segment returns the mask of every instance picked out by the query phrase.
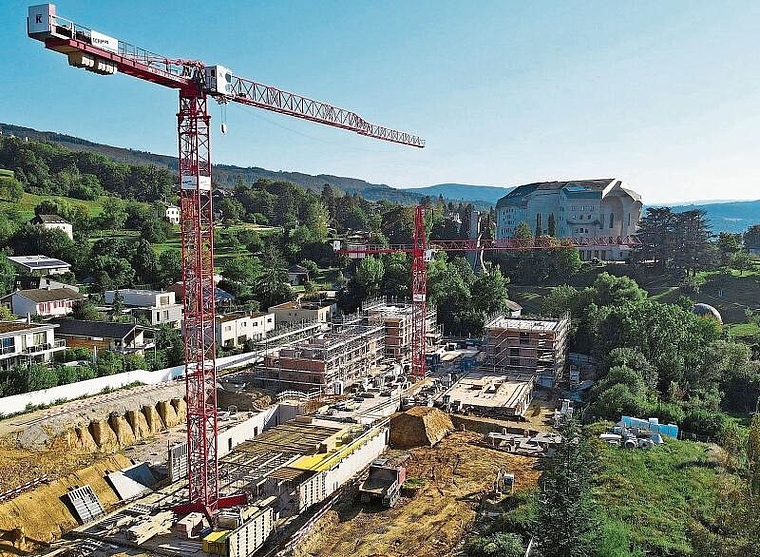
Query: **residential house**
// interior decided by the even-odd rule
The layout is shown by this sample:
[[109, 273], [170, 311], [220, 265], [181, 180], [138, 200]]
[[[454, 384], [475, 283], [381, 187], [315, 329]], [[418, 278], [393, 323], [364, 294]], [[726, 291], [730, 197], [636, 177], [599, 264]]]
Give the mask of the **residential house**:
[[0, 321], [0, 369], [6, 369], [28, 363], [44, 361], [49, 361], [54, 353], [67, 349], [64, 340], [56, 339], [54, 331], [58, 325], [50, 323], [31, 323], [27, 321]]
[[624, 185], [620, 179], [612, 179], [541, 182], [519, 186], [498, 201], [496, 208], [497, 217], [496, 240], [512, 238], [519, 224], [525, 222], [533, 233], [539, 228], [543, 234], [548, 233], [550, 219], [554, 219], [554, 235], [559, 238], [571, 238], [578, 244], [581, 260], [623, 260], [628, 259], [642, 210], [641, 196]]
[[21, 256], [9, 256], [8, 259], [13, 265], [25, 274], [41, 276], [56, 274], [62, 274], [70, 272], [71, 266], [70, 264], [59, 259], [53, 258], [43, 255], [25, 255]]
[[32, 315], [38, 315], [46, 318], [51, 317], [61, 317], [71, 313], [74, 303], [85, 298], [82, 294], [68, 288], [37, 288], [39, 289], [18, 290], [0, 299], [0, 303], [7, 305], [15, 315], [21, 316]]
[[50, 277], [44, 277], [28, 275], [17, 275], [15, 278], [15, 288], [19, 290], [36, 289], [52, 289], [67, 288], [75, 292], [79, 292], [80, 290], [78, 286], [64, 283], [56, 280]]
[[106, 304], [113, 304], [117, 291], [120, 296], [125, 307], [130, 308], [133, 316], [146, 318], [152, 326], [167, 324], [178, 327], [183, 317], [183, 308], [181, 304], [176, 303], [175, 292], [131, 289], [105, 291], [104, 297]]
[[329, 300], [310, 301], [298, 299], [300, 300], [289, 301], [270, 307], [269, 311], [274, 313], [277, 325], [285, 323], [318, 322], [330, 322], [338, 313], [336, 302]]
[[99, 350], [109, 350], [122, 353], [136, 353], [142, 355], [146, 348], [152, 348], [153, 344], [146, 341], [145, 333], [152, 330], [136, 323], [129, 323], [94, 321], [70, 319], [63, 319], [55, 321], [59, 325], [56, 335], [66, 340], [67, 346], [74, 347], [95, 348]]
[[180, 222], [180, 208], [174, 205], [170, 205], [166, 207], [165, 216], [165, 220], [174, 225], [178, 225]]
[[299, 286], [304, 284], [310, 280], [309, 274], [309, 270], [302, 266], [298, 265], [291, 265], [288, 269], [288, 281], [291, 286]]
[[267, 334], [275, 328], [275, 317], [274, 313], [257, 312], [251, 313], [240, 312], [216, 316], [215, 332], [217, 345], [227, 348], [238, 348], [249, 340], [259, 340], [265, 338]]
[[[217, 311], [224, 309], [228, 309], [233, 305], [235, 298], [232, 294], [222, 289], [217, 286], [215, 289], [216, 307]], [[167, 291], [174, 292], [176, 300], [180, 303], [183, 301], [184, 290], [183, 281], [177, 281], [168, 288]]]
[[30, 223], [34, 225], [41, 226], [47, 229], [56, 230], [62, 230], [69, 238], [73, 240], [73, 226], [65, 219], [57, 215], [40, 214], [31, 219]]

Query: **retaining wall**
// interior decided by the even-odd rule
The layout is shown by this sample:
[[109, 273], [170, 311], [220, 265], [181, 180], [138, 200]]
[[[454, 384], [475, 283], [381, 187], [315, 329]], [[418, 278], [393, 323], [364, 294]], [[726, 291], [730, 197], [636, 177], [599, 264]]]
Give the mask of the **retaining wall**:
[[[154, 384], [160, 383], [183, 377], [184, 373], [184, 365], [155, 371], [137, 370], [86, 380], [42, 390], [0, 398], [0, 416], [23, 412], [28, 406], [40, 406], [97, 394], [107, 388], [117, 389], [133, 383]], [[216, 360], [218, 370], [237, 367], [251, 364], [259, 357], [258, 353], [248, 353], [239, 355], [224, 357]]]

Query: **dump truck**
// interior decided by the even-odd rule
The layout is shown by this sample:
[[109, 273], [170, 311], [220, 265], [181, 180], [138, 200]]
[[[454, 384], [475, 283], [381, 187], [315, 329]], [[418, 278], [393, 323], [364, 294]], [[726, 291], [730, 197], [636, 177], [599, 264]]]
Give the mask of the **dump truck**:
[[369, 475], [359, 488], [360, 498], [363, 503], [378, 503], [387, 508], [391, 508], [397, 503], [401, 493], [401, 488], [406, 479], [406, 468], [403, 466], [395, 466], [386, 459], [378, 459], [371, 464], [369, 468]]

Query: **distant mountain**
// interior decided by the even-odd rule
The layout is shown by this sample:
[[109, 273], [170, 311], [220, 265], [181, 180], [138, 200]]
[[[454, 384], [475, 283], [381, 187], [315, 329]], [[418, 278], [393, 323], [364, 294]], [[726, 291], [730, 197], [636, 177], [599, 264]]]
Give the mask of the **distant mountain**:
[[423, 196], [427, 195], [436, 198], [443, 194], [444, 198], [455, 200], [480, 201], [484, 203], [495, 204], [499, 199], [503, 197], [515, 188], [513, 187], [505, 187], [478, 185], [472, 185], [452, 183], [445, 183], [425, 187], [413, 188], [405, 188], [404, 191], [417, 193]]
[[690, 210], [701, 209], [705, 210], [712, 227], [713, 233], [726, 232], [734, 233], [743, 232], [751, 225], [760, 224], [760, 200], [753, 201], [737, 201], [699, 204], [677, 205], [669, 205], [674, 212], [681, 212]]

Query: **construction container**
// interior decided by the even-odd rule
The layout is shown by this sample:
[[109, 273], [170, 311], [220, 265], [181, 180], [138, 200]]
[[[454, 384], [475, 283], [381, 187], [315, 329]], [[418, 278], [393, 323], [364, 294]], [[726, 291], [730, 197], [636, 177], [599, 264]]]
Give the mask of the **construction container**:
[[216, 555], [227, 555], [227, 541], [230, 531], [228, 530], [218, 530], [211, 533], [204, 537], [202, 546], [205, 553]]

